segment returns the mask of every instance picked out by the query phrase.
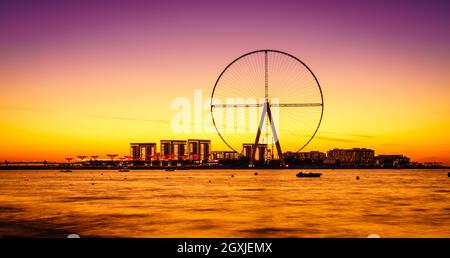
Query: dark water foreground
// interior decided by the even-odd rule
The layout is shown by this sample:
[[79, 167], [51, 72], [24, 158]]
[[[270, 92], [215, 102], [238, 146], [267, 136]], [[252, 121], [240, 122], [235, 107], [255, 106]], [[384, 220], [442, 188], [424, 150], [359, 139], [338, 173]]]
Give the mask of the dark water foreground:
[[447, 176], [448, 170], [321, 170], [322, 178], [296, 178], [294, 170], [260, 170], [256, 176], [252, 170], [183, 170], [172, 172], [161, 170], [133, 170], [127, 173], [110, 170], [75, 170], [71, 173], [47, 170], [0, 171], [0, 237], [64, 237], [74, 232], [84, 237], [304, 237], [365, 237], [370, 234], [377, 234], [383, 237], [450, 237], [450, 180]]

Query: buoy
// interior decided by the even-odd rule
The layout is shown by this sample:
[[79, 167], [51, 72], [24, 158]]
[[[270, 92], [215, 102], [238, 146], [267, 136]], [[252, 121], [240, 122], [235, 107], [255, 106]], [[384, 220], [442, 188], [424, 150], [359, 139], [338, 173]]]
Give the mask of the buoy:
[[358, 176], [356, 176], [356, 180], [359, 180], [361, 178]]
[[70, 234], [66, 237], [69, 238], [79, 238], [81, 237], [77, 234]]
[[91, 184], [94, 185], [94, 183]]
[[234, 177], [234, 175], [231, 175], [231, 177]]
[[209, 183], [211, 183], [211, 180], [209, 180]]
[[257, 171], [256, 173], [255, 171], [254, 175], [258, 175]]

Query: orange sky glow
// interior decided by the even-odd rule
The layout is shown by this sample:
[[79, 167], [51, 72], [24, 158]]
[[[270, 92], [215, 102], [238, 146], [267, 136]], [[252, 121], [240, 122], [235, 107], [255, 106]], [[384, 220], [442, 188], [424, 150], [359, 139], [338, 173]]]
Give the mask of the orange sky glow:
[[[32, 27], [21, 15], [6, 17], [11, 22], [2, 24], [13, 32], [14, 22], [19, 22], [17, 34], [10, 33], [6, 42], [0, 43], [0, 159], [13, 161], [30, 160], [63, 161], [65, 157], [80, 155], [104, 155], [108, 153], [129, 155], [129, 142], [157, 142], [161, 139], [207, 138], [212, 140], [212, 150], [227, 150], [216, 133], [177, 134], [171, 131], [171, 119], [177, 111], [171, 110], [171, 103], [177, 96], [192, 100], [194, 89], [202, 89], [205, 98], [209, 97], [217, 77], [227, 64], [237, 57], [252, 50], [268, 48], [281, 50], [297, 56], [313, 70], [322, 87], [325, 105], [323, 120], [316, 136], [305, 150], [326, 151], [335, 148], [364, 147], [374, 149], [377, 154], [403, 154], [415, 161], [439, 161], [450, 166], [450, 59], [448, 21], [436, 14], [436, 25], [446, 33], [433, 33], [414, 27], [413, 16], [405, 9], [402, 20], [391, 20], [387, 17], [363, 17], [351, 11], [321, 14], [317, 17], [290, 13], [284, 16], [287, 6], [261, 10], [267, 17], [255, 15], [250, 19], [245, 13], [225, 8], [224, 12], [237, 18], [227, 22], [225, 18], [194, 11], [183, 13], [175, 7], [162, 6], [166, 15], [158, 17], [134, 10], [106, 10], [103, 19], [87, 16], [77, 22], [57, 15], [52, 21], [67, 24], [58, 28], [49, 29], [46, 22]], [[369, 19], [382, 19], [378, 25]], [[84, 29], [85, 23], [96, 25]], [[206, 109], [202, 116], [210, 116]]]

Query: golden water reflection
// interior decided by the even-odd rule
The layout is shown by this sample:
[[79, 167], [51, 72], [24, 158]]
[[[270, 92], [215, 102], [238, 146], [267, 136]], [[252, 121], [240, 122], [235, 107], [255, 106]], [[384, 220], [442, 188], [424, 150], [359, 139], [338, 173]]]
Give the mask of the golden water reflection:
[[450, 237], [450, 181], [445, 170], [322, 170], [322, 178], [297, 178], [294, 170], [260, 170], [256, 176], [253, 170], [183, 170], [172, 172], [161, 170], [132, 170], [128, 174], [112, 170], [75, 170], [71, 173], [62, 173], [58, 171], [19, 170], [13, 171], [0, 171], [0, 236], [63, 237], [74, 232], [83, 237], [303, 237], [365, 237], [370, 234], [377, 234], [383, 237]]

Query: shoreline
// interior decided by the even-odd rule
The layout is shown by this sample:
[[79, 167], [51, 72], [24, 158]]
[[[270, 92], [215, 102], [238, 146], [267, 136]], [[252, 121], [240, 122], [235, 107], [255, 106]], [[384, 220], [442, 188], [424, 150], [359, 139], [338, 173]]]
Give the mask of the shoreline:
[[[269, 166], [254, 167], [240, 166], [236, 167], [230, 166], [197, 166], [187, 167], [165, 166], [132, 166], [130, 167], [126, 167], [126, 169], [133, 170], [164, 170], [168, 169], [183, 170], [221, 170], [225, 169], [236, 170], [281, 170], [304, 169], [310, 169], [315, 170], [320, 169], [343, 170], [353, 169], [362, 170], [368, 170], [372, 169], [383, 170], [394, 169], [398, 170], [417, 169], [450, 169], [450, 166], [434, 167], [385, 167], [351, 166], [291, 166], [287, 167]], [[72, 167], [34, 166], [0, 166], [0, 170], [59, 170], [63, 169], [80, 170], [117, 170], [125, 168], [120, 166], [110, 167], [106, 166]]]

